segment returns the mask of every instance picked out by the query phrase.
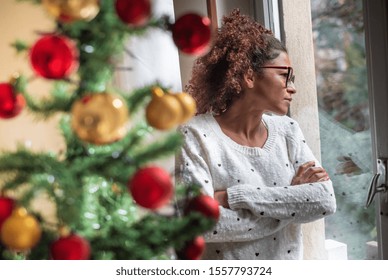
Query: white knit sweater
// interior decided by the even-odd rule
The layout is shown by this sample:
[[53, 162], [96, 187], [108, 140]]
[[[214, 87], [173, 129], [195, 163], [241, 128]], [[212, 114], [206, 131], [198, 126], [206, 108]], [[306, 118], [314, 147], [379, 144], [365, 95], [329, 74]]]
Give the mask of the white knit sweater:
[[184, 144], [176, 159], [176, 181], [184, 183], [196, 183], [202, 186], [205, 193], [212, 196], [216, 190], [227, 190], [230, 209], [220, 207], [221, 214], [218, 222], [214, 228], [204, 236], [206, 240], [206, 250], [203, 259], [301, 259], [303, 255], [301, 224], [320, 219], [335, 212], [336, 204], [331, 181], [291, 186], [290, 184], [299, 166], [305, 162], [314, 160], [320, 166], [307, 145], [297, 122], [286, 116], [274, 116], [264, 115], [263, 119], [268, 129], [268, 139], [262, 148], [239, 145], [223, 133], [217, 122], [211, 114], [204, 114], [195, 117], [186, 124], [178, 128], [184, 138]]

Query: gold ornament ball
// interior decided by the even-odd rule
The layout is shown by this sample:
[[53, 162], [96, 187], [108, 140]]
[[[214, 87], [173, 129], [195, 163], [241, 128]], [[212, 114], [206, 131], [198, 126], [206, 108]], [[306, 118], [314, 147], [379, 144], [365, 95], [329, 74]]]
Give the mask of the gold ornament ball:
[[100, 10], [99, 4], [99, 0], [42, 0], [42, 3], [48, 12], [58, 20], [62, 22], [71, 22], [80, 20], [89, 21], [93, 19], [97, 15]]
[[159, 88], [155, 88], [152, 93], [153, 97], [149, 104], [147, 105], [146, 110], [146, 117], [148, 124], [157, 129], [162, 130], [167, 130], [178, 124], [182, 118], [183, 112], [182, 107], [179, 101], [171, 94], [166, 94]]
[[182, 107], [183, 113], [182, 118], [179, 123], [183, 123], [187, 121], [191, 118], [193, 117], [196, 112], [197, 108], [196, 107], [196, 103], [194, 99], [188, 94], [184, 92], [176, 94], [173, 95], [180, 103]]
[[122, 139], [127, 134], [127, 124], [129, 116], [128, 109], [123, 99], [119, 96], [106, 93], [99, 93], [97, 94], [89, 94], [74, 103], [71, 111], [72, 115], [71, 124], [73, 130], [80, 139], [86, 142], [98, 145], [108, 144]]
[[39, 224], [37, 220], [34, 216], [30, 215], [25, 208], [16, 208], [13, 212], [11, 216], [3, 223], [1, 230], [1, 242], [5, 245], [10, 249], [17, 250], [25, 250], [29, 249], [33, 247], [37, 244], [40, 239], [41, 235], [41, 229]]

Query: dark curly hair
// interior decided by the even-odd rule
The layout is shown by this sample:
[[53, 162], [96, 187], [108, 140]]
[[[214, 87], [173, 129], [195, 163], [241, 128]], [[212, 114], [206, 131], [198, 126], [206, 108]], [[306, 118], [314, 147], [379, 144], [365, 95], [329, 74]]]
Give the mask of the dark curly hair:
[[277, 39], [273, 35], [271, 31], [249, 17], [241, 14], [239, 10], [235, 8], [229, 16], [224, 16], [222, 26], [219, 30], [211, 50], [205, 55], [196, 59], [193, 67], [191, 79], [185, 89], [197, 102], [197, 114], [201, 114], [211, 112], [218, 114], [228, 109], [232, 102], [242, 94], [242, 84], [244, 75], [250, 69], [259, 74], [262, 73], [261, 67], [267, 62], [274, 59], [282, 52], [287, 52], [286, 47]]

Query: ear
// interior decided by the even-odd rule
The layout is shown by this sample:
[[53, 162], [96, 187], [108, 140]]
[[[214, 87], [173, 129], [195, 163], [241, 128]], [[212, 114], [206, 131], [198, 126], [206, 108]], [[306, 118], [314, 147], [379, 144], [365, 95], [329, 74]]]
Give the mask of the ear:
[[248, 89], [249, 88], [253, 88], [254, 86], [254, 79], [255, 79], [253, 70], [251, 68], [247, 71], [248, 72], [244, 74], [244, 81]]

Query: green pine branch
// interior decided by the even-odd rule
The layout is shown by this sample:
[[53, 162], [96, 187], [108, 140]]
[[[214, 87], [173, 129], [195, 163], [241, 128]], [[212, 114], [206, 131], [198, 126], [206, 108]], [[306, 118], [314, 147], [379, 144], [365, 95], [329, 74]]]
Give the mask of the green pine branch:
[[23, 41], [19, 40], [16, 40], [15, 42], [10, 45], [18, 52], [16, 53], [19, 53], [23, 52], [29, 49], [29, 47], [27, 43]]
[[30, 2], [34, 4], [41, 4], [41, 1], [43, 0], [15, 0], [18, 2]]
[[[165, 134], [161, 140], [151, 141], [151, 135], [155, 131], [143, 121], [139, 122], [135, 116], [152, 98], [151, 90], [155, 86], [163, 87], [157, 82], [129, 92], [120, 92], [111, 85], [116, 63], [125, 53], [126, 42], [132, 36], [143, 36], [150, 28], [168, 29], [171, 23], [169, 17], [152, 18], [145, 26], [135, 28], [127, 25], [118, 18], [112, 1], [99, 1], [100, 11], [91, 22], [57, 23], [56, 34], [61, 34], [75, 41], [79, 54], [78, 60], [79, 66], [76, 76], [76, 83], [68, 79], [54, 82], [49, 96], [40, 100], [27, 91], [28, 78], [21, 76], [12, 81], [16, 91], [22, 93], [30, 110], [36, 117], [44, 120], [59, 112], [63, 114], [59, 126], [62, 133], [66, 148], [58, 154], [35, 152], [20, 147], [14, 152], [4, 152], [0, 154], [0, 190], [17, 195], [17, 203], [25, 207], [38, 218], [43, 230], [43, 234], [38, 244], [27, 253], [16, 253], [6, 249], [0, 242], [0, 259], [50, 259], [49, 245], [58, 237], [58, 227], [65, 225], [78, 234], [86, 238], [92, 245], [92, 259], [147, 259], [162, 258], [168, 248], [181, 249], [186, 242], [208, 230], [214, 225], [214, 221], [208, 219], [197, 213], [192, 213], [182, 217], [161, 215], [146, 211], [134, 203], [127, 186], [128, 181], [138, 168], [153, 161], [172, 155], [181, 144], [181, 137], [177, 133]], [[117, 93], [125, 99], [130, 113], [134, 119], [126, 136], [117, 142], [101, 146], [83, 142], [72, 131], [70, 114], [73, 103], [83, 96], [100, 92]], [[56, 221], [44, 221], [43, 214], [32, 208], [32, 202], [40, 195], [45, 195], [54, 206]], [[18, 40], [12, 45], [19, 52], [26, 51], [30, 48], [25, 42]], [[41, 0], [18, 0], [37, 4], [41, 4]], [[182, 192], [179, 197], [190, 195]]]
[[154, 142], [144, 147], [140, 150], [135, 152], [130, 157], [140, 166], [157, 159], [161, 159], [165, 157], [175, 153], [177, 149], [181, 146], [182, 142], [182, 137], [177, 133], [171, 133], [163, 139]]
[[43, 119], [46, 119], [50, 117], [59, 112], [69, 112], [73, 103], [75, 99], [74, 95], [70, 95], [65, 89], [67, 89], [66, 85], [57, 83], [54, 87], [53, 91], [51, 93], [51, 97], [38, 100], [25, 92], [23, 94], [26, 100], [27, 105], [31, 112], [33, 112], [35, 117]]
[[101, 259], [105, 256], [115, 259], [134, 259], [139, 260], [154, 259], [162, 255], [170, 248], [182, 249], [185, 243], [190, 240], [206, 231], [211, 229], [214, 225], [214, 221], [210, 219], [206, 219], [200, 214], [194, 212], [185, 217], [165, 217], [158, 215], [148, 215], [134, 224], [128, 229], [120, 227], [113, 227], [107, 236], [96, 238], [91, 241], [92, 246], [95, 250], [92, 254], [92, 259]]

